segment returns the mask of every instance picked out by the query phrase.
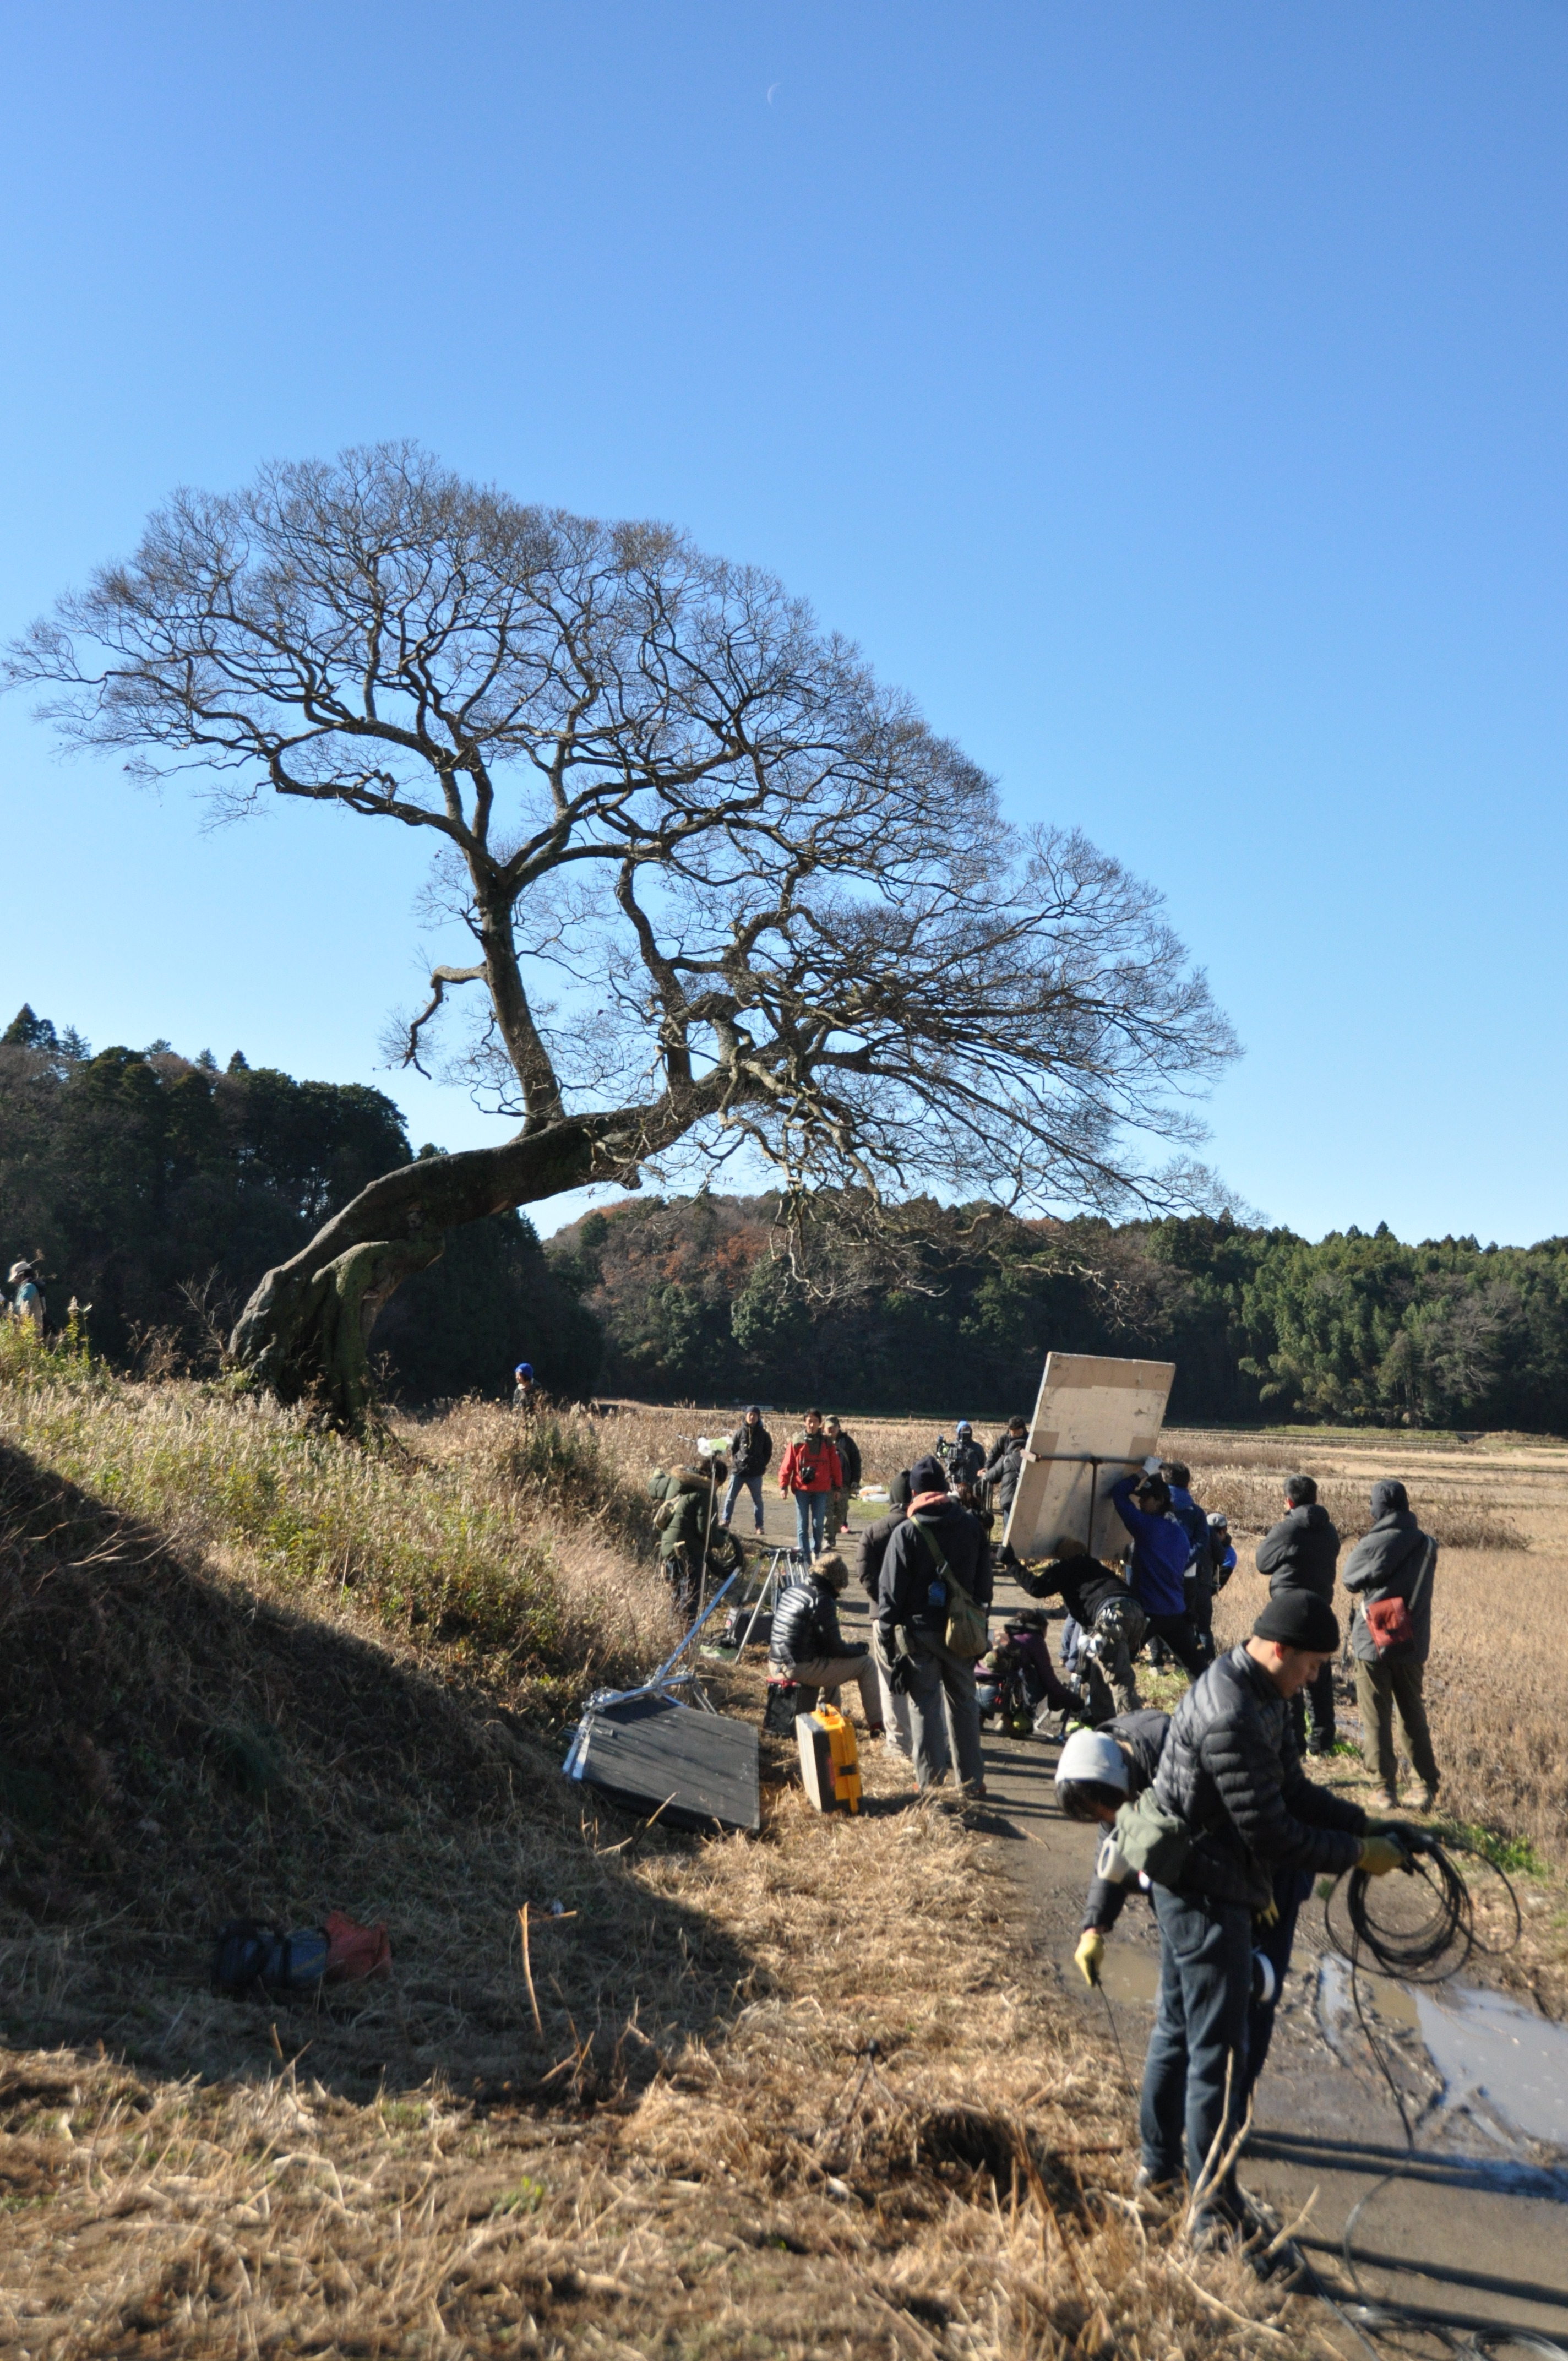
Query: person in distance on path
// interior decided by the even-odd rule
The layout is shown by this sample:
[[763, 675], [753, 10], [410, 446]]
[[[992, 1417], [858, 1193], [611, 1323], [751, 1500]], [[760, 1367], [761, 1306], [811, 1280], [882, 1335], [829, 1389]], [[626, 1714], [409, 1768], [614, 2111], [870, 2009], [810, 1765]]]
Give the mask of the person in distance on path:
[[955, 1490], [960, 1486], [977, 1487], [983, 1472], [986, 1455], [974, 1438], [972, 1425], [969, 1420], [959, 1420], [955, 1431], [955, 1441], [948, 1455], [948, 1473]]
[[1124, 1476], [1113, 1487], [1111, 1498], [1133, 1541], [1130, 1588], [1146, 1614], [1150, 1632], [1166, 1642], [1194, 1680], [1205, 1670], [1207, 1659], [1187, 1609], [1185, 1576], [1191, 1547], [1190, 1537], [1172, 1509], [1169, 1489], [1159, 1471], [1161, 1462], [1152, 1457], [1145, 1461], [1141, 1477]]
[[990, 1609], [992, 1583], [991, 1554], [976, 1519], [950, 1498], [946, 1472], [938, 1459], [928, 1455], [910, 1469], [911, 1498], [907, 1515], [890, 1538], [882, 1564], [877, 1607], [878, 1645], [895, 1687], [903, 1686], [910, 1699], [917, 1783], [923, 1792], [945, 1779], [955, 1753], [965, 1795], [982, 1798], [986, 1793], [973, 1664], [953, 1654], [945, 1642], [950, 1603], [945, 1566], [982, 1609]]
[[773, 1444], [771, 1435], [763, 1423], [759, 1405], [748, 1407], [742, 1422], [730, 1440], [731, 1474], [720, 1521], [729, 1528], [742, 1488], [750, 1493], [753, 1510], [755, 1532], [760, 1536], [765, 1532], [762, 1480], [772, 1457]]
[[826, 1434], [821, 1411], [813, 1409], [807, 1411], [804, 1433], [795, 1436], [786, 1450], [780, 1472], [781, 1491], [795, 1498], [797, 1521], [796, 1555], [806, 1565], [823, 1549], [829, 1494], [841, 1487], [842, 1477], [838, 1455]]
[[[1269, 1579], [1271, 1597], [1294, 1589], [1306, 1590], [1332, 1607], [1341, 1537], [1320, 1501], [1315, 1479], [1302, 1473], [1286, 1478], [1284, 1495], [1285, 1515], [1260, 1542], [1255, 1554], [1256, 1568]], [[1298, 1744], [1316, 1757], [1331, 1753], [1335, 1741], [1333, 1667], [1331, 1663], [1292, 1704]]]
[[[1162, 1943], [1157, 2019], [1148, 2049], [1140, 2103], [1141, 2188], [1173, 2183], [1182, 2169], [1184, 2132], [1188, 2171], [1196, 2183], [1218, 2136], [1223, 2155], [1244, 2114], [1255, 1914], [1270, 1922], [1280, 1872], [1339, 1873], [1354, 1866], [1378, 1875], [1405, 1862], [1401, 1845], [1376, 1829], [1361, 1808], [1307, 1779], [1296, 1741], [1288, 1703], [1339, 1650], [1341, 1631], [1332, 1609], [1308, 1592], [1291, 1592], [1269, 1602], [1246, 1642], [1223, 1655], [1196, 1681], [1173, 1714], [1152, 1792], [1157, 1807], [1184, 1826], [1190, 1846], [1171, 1883], [1152, 1888]], [[1239, 2219], [1233, 2176], [1226, 2172], [1209, 2187], [1200, 2211], [1209, 2236]]]
[[1038, 1599], [1060, 1595], [1081, 1636], [1077, 1660], [1090, 1720], [1097, 1724], [1111, 1718], [1100, 1708], [1112, 1703], [1124, 1715], [1140, 1711], [1133, 1662], [1146, 1636], [1146, 1616], [1123, 1579], [1090, 1554], [1078, 1537], [1064, 1534], [1053, 1543], [1050, 1564], [1042, 1574], [1018, 1569], [1014, 1576], [1027, 1594]]
[[837, 1600], [849, 1581], [849, 1566], [839, 1553], [829, 1552], [815, 1566], [799, 1569], [784, 1592], [773, 1613], [769, 1646], [770, 1668], [795, 1681], [817, 1688], [830, 1704], [838, 1705], [840, 1685], [850, 1680], [858, 1684], [869, 1738], [885, 1735], [877, 1668], [868, 1648], [844, 1642], [838, 1623]]
[[982, 1470], [983, 1479], [993, 1486], [993, 1507], [1005, 1524], [1025, 1460], [1028, 1444], [1029, 1422], [1020, 1415], [1010, 1420], [1006, 1430], [992, 1446]]
[[[1438, 1550], [1436, 1541], [1422, 1532], [1409, 1506], [1403, 1483], [1383, 1478], [1371, 1491], [1372, 1528], [1352, 1550], [1341, 1576], [1345, 1589], [1357, 1598], [1350, 1642], [1356, 1666], [1357, 1701], [1362, 1716], [1364, 1761], [1381, 1784], [1372, 1800], [1375, 1810], [1396, 1809], [1398, 1768], [1393, 1732], [1393, 1715], [1397, 1709], [1420, 1786], [1420, 1808], [1428, 1812], [1433, 1808], [1440, 1782], [1424, 1703], [1424, 1672], [1431, 1647], [1432, 1587]], [[1381, 1599], [1404, 1599], [1414, 1630], [1411, 1639], [1381, 1648], [1366, 1620], [1366, 1609]]]
[[839, 1466], [839, 1484], [829, 1492], [826, 1531], [827, 1543], [830, 1547], [839, 1534], [849, 1530], [849, 1501], [859, 1492], [862, 1477], [862, 1463], [861, 1450], [853, 1436], [845, 1430], [837, 1416], [829, 1416], [826, 1423], [826, 1433], [837, 1455]]

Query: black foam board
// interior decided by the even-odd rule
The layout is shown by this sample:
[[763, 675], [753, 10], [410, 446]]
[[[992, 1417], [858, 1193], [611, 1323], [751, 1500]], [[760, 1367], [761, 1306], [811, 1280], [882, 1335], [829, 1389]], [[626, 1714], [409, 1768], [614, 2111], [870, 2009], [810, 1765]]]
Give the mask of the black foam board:
[[662, 1697], [634, 1698], [588, 1713], [582, 1727], [579, 1776], [604, 1795], [646, 1815], [658, 1810], [662, 1820], [681, 1828], [759, 1830], [760, 1814], [757, 1730], [750, 1723], [704, 1712]]

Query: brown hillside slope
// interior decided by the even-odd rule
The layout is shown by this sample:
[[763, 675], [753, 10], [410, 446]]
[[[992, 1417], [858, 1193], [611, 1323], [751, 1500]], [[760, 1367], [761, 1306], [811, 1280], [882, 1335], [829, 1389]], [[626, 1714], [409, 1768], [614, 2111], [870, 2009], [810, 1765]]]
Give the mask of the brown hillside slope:
[[[1201, 2351], [1213, 2336], [1277, 2346], [1234, 2267], [1200, 2264], [1129, 2206], [1126, 2096], [1009, 1921], [1009, 1891], [975, 1838], [940, 1812], [905, 1807], [887, 1765], [872, 1766], [872, 1808], [855, 1823], [816, 1820], [771, 1754], [762, 1839], [703, 1841], [616, 1819], [559, 1777], [560, 1736], [514, 1709], [531, 1678], [565, 1683], [536, 1649], [531, 1675], [414, 1623], [364, 1610], [320, 1578], [266, 1576], [253, 1521], [225, 1523], [211, 1484], [184, 1540], [107, 1499], [181, 1498], [175, 1437], [183, 1422], [190, 1466], [222, 1470], [229, 1406], [187, 1389], [121, 1389], [35, 1366], [0, 1389], [0, 1749], [7, 1779], [0, 1916], [0, 2356], [615, 2353], [967, 2355]], [[391, 1928], [393, 1976], [302, 2004], [214, 1998], [204, 1981], [208, 1933], [232, 1909], [309, 1923], [333, 1904]], [[439, 1471], [409, 1458], [377, 1478], [405, 1489], [408, 1528], [438, 1531]], [[543, 1623], [562, 1629], [576, 1611], [536, 1568]], [[279, 1445], [272, 1521], [291, 1510], [289, 1451]], [[534, 2017], [517, 1916], [528, 1903]], [[533, 1499], [528, 1522], [551, 1547], [545, 1503]], [[136, 1468], [137, 1422], [159, 1466]], [[291, 1513], [306, 1515], [307, 1460]], [[650, 1583], [623, 1562], [606, 1580]]]

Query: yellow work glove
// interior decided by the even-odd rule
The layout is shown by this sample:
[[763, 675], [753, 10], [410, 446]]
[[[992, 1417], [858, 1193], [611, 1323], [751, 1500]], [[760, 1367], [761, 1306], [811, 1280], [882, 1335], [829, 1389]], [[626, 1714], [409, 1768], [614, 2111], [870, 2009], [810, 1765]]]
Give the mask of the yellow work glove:
[[1279, 1921], [1279, 1914], [1277, 1903], [1272, 1898], [1266, 1906], [1254, 1913], [1254, 1924], [1255, 1927], [1266, 1930], [1276, 1927]]
[[1104, 1935], [1097, 1929], [1087, 1929], [1081, 1936], [1075, 1950], [1074, 1960], [1088, 1985], [1091, 1988], [1099, 1983], [1105, 1944]]
[[1386, 1835], [1374, 1834], [1364, 1838], [1357, 1866], [1368, 1875], [1381, 1875], [1398, 1868], [1408, 1868], [1409, 1859], [1404, 1848]]

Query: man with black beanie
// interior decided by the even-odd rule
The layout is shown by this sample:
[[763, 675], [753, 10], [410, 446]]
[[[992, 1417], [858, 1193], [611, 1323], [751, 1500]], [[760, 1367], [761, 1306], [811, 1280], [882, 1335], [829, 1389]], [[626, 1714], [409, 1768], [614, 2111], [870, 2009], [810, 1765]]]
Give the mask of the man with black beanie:
[[[1184, 2132], [1189, 2172], [1195, 2184], [1217, 2140], [1223, 2155], [1234, 2137], [1248, 2078], [1246, 2050], [1255, 1913], [1271, 1925], [1281, 1872], [1339, 1873], [1355, 1865], [1378, 1875], [1406, 1859], [1399, 1844], [1376, 1830], [1360, 1807], [1311, 1783], [1303, 1771], [1288, 1704], [1341, 1645], [1333, 1611], [1308, 1591], [1287, 1591], [1263, 1610], [1249, 1639], [1211, 1665], [1175, 1708], [1152, 1793], [1157, 1809], [1180, 1822], [1189, 1842], [1184, 1860], [1152, 1893], [1161, 1934], [1161, 1978], [1157, 2022], [1147, 2053], [1140, 2111], [1141, 2187], [1168, 2185], [1180, 2176]], [[1240, 2218], [1234, 2183], [1230, 2172], [1215, 2175], [1200, 2205], [1201, 2235], [1212, 2240]]]
[[938, 1459], [928, 1455], [910, 1468], [911, 1495], [907, 1515], [891, 1535], [883, 1561], [878, 1593], [876, 1648], [894, 1687], [903, 1687], [910, 1700], [917, 1782], [923, 1791], [942, 1782], [957, 1752], [959, 1775], [966, 1796], [984, 1797], [984, 1771], [973, 1663], [952, 1653], [945, 1641], [955, 1580], [982, 1610], [991, 1605], [992, 1578], [990, 1546], [976, 1518], [950, 1497], [946, 1471]]
[[[1288, 1476], [1285, 1486], [1285, 1516], [1269, 1530], [1255, 1552], [1257, 1569], [1269, 1578], [1272, 1598], [1291, 1590], [1308, 1591], [1332, 1607], [1341, 1536], [1319, 1500], [1316, 1480], [1304, 1473]], [[1292, 1703], [1298, 1744], [1315, 1756], [1331, 1754], [1335, 1741], [1333, 1667], [1331, 1662]]]

